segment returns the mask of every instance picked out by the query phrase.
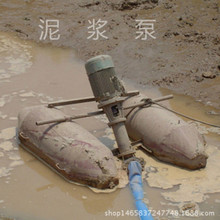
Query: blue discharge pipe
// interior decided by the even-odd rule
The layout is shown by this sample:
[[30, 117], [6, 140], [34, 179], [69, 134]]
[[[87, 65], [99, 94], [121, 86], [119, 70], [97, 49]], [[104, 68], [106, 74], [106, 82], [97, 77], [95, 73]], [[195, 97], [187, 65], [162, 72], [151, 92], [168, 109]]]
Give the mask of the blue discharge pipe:
[[141, 174], [142, 172], [142, 168], [140, 163], [136, 161], [131, 161], [128, 166], [129, 174], [129, 185], [132, 192], [133, 196], [135, 200], [135, 204], [139, 214], [139, 218], [142, 220], [153, 220], [153, 218], [146, 205], [143, 201], [144, 196], [143, 191], [143, 187]]

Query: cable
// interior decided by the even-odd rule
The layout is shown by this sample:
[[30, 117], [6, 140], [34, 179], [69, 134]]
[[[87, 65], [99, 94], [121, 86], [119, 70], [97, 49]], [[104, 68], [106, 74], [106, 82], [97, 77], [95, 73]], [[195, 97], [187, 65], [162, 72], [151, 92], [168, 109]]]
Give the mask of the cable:
[[200, 123], [214, 127], [220, 128], [220, 125], [217, 125], [205, 122], [191, 117], [186, 115], [170, 109], [158, 103], [151, 100], [150, 102], [151, 104], [155, 104], [171, 112], [186, 118]]

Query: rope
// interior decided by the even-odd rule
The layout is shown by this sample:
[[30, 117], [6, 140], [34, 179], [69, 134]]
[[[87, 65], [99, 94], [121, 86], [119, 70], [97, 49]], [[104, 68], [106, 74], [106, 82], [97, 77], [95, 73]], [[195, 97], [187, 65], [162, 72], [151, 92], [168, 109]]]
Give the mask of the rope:
[[171, 112], [186, 118], [191, 120], [194, 121], [207, 125], [214, 127], [220, 128], [220, 125], [217, 125], [205, 122], [191, 117], [186, 115], [170, 109], [156, 102], [155, 102], [150, 99], [148, 99], [146, 105], [147, 105], [151, 104], [149, 105], [155, 104]]

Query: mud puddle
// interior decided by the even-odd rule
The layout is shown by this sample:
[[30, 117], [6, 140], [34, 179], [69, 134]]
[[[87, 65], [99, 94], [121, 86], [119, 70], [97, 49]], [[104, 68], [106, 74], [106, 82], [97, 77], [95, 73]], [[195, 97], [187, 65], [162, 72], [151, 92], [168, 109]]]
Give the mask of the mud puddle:
[[[215, 108], [211, 106], [209, 102], [205, 105], [200, 102], [200, 100], [196, 100], [192, 97], [175, 93], [167, 89], [161, 89], [162, 94], [166, 95], [172, 93], [175, 97], [169, 102], [172, 109], [191, 117], [208, 123], [220, 126], [220, 110]], [[190, 121], [188, 119], [184, 118], [183, 119], [185, 120], [190, 122], [189, 123], [195, 124], [201, 133], [206, 134], [210, 134], [208, 135], [218, 139], [220, 135], [220, 129], [211, 126], [207, 126], [201, 123], [197, 122]]]
[[[160, 192], [159, 194], [161, 209], [167, 208], [176, 209], [176, 208], [180, 211], [186, 208], [186, 210], [198, 210], [202, 215], [205, 211], [208, 217], [200, 216], [200, 219], [218, 219], [220, 215], [219, 207], [220, 189], [219, 184], [220, 176], [218, 171], [219, 167], [220, 153], [220, 128], [217, 128], [209, 126], [183, 118], [186, 121], [195, 125], [200, 132], [205, 135], [207, 146], [206, 154], [209, 156], [206, 167], [207, 168], [195, 171], [190, 171], [172, 166], [164, 163], [160, 163], [155, 159], [151, 157], [145, 156], [144, 157], [147, 162], [146, 168], [149, 172], [146, 177], [147, 185], [146, 190], [157, 193]], [[204, 105], [198, 99], [197, 101], [191, 97], [178, 94], [168, 89], [159, 89], [162, 95], [174, 94], [174, 98], [170, 100], [167, 106], [178, 112], [205, 122], [217, 125], [220, 125], [220, 119], [219, 110], [209, 105]], [[157, 203], [154, 207], [158, 207]], [[184, 217], [180, 218], [184, 220]], [[151, 199], [150, 195], [148, 198]]]
[[[108, 194], [98, 194], [93, 192], [88, 188], [68, 183], [17, 145], [15, 136], [17, 123], [17, 115], [20, 109], [26, 106], [45, 104], [52, 101], [90, 96], [92, 95], [88, 80], [84, 68], [84, 64], [75, 57], [72, 50], [51, 48], [52, 47], [42, 47], [33, 43], [27, 43], [9, 34], [0, 33], [1, 52], [0, 57], [1, 62], [0, 83], [0, 189], [0, 219], [8, 218], [15, 219], [38, 219], [47, 220], [52, 219], [56, 220], [65, 219], [85, 219], [101, 219], [105, 218], [105, 212], [109, 210], [134, 209], [128, 187]], [[95, 118], [87, 120], [83, 119], [77, 121], [91, 131], [97, 136], [103, 135], [106, 127], [105, 123]], [[62, 108], [66, 113], [75, 114], [97, 110], [95, 103], [89, 103], [78, 106], [78, 105]]]
[[[92, 94], [84, 68], [84, 63], [77, 59], [72, 50], [54, 48], [47, 46], [42, 47], [33, 43], [22, 41], [8, 34], [0, 33], [1, 52], [0, 57], [1, 62], [0, 83], [0, 207], [0, 218], [44, 220], [55, 219], [80, 219], [119, 219], [113, 216], [117, 211], [121, 216], [123, 211], [135, 210], [134, 204], [128, 186], [108, 194], [96, 193], [85, 187], [68, 183], [17, 145], [15, 137], [15, 129], [17, 125], [17, 114], [23, 107], [32, 105], [45, 104], [52, 101], [90, 96]], [[209, 219], [219, 219], [219, 202], [220, 192], [218, 171], [220, 167], [218, 162], [220, 158], [218, 136], [216, 140], [209, 145], [208, 150], [209, 157], [207, 169], [199, 171], [188, 171], [166, 164], [162, 163], [139, 151], [138, 155], [145, 158], [147, 162], [146, 169], [147, 173], [144, 182], [145, 200], [151, 210], [179, 210], [179, 207], [190, 202], [199, 206], [200, 210], [207, 211], [215, 211], [215, 216]], [[109, 147], [113, 147], [115, 143], [111, 129], [106, 127], [106, 117], [101, 116], [88, 119], [82, 119], [77, 122], [89, 130]], [[96, 110], [96, 103], [71, 106], [61, 109], [69, 114], [76, 114]], [[157, 97], [161, 93], [150, 88], [132, 86], [127, 80], [128, 89], [139, 89], [148, 96]], [[185, 101], [181, 101], [179, 106], [173, 105], [171, 100], [170, 105], [176, 110], [182, 110]], [[161, 216], [157, 213], [156, 218], [162, 217], [174, 220], [174, 215]], [[207, 120], [218, 122], [214, 116], [207, 114]], [[187, 106], [187, 114], [193, 110], [193, 106]], [[119, 217], [126, 219], [136, 219], [127, 215]], [[176, 102], [183, 100], [182, 97], [177, 97]], [[206, 109], [203, 105], [197, 110]], [[205, 120], [199, 111], [198, 116]], [[212, 107], [209, 111], [216, 111]]]
[[[191, 121], [183, 117], [184, 120], [195, 125], [200, 132], [205, 135], [207, 146], [206, 152], [209, 157], [206, 168], [195, 171], [191, 171], [179, 168], [159, 161], [149, 155], [147, 155], [140, 151], [138, 151], [137, 156], [143, 157], [146, 161], [146, 165], [145, 169], [146, 173], [144, 186], [146, 201], [145, 201], [152, 210], [156, 217], [160, 219], [162, 210], [172, 210], [168, 218], [169, 219], [176, 219], [174, 218], [186, 219], [193, 218], [192, 216], [186, 217], [180, 216], [182, 210], [187, 211], [196, 210], [196, 213], [200, 213], [199, 219], [218, 219], [220, 215], [219, 207], [220, 189], [219, 183], [220, 177], [218, 170], [219, 170], [220, 150], [220, 129], [204, 125], [200, 123]], [[132, 89], [136, 88], [137, 89], [147, 96], [154, 98], [163, 95], [173, 94], [174, 98], [169, 101], [162, 102], [164, 105], [176, 111], [191, 117], [213, 124], [220, 125], [220, 118], [218, 109], [208, 105], [205, 105], [189, 96], [181, 95], [167, 89], [160, 89], [160, 91], [156, 91], [152, 88], [146, 88], [145, 86], [133, 87], [128, 80], [126, 83]]]

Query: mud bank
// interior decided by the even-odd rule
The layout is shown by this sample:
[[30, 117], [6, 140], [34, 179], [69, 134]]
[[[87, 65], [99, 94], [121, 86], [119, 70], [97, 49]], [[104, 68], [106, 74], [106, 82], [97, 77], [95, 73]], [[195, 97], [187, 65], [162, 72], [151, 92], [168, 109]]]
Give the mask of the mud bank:
[[[220, 13], [218, 0], [195, 0], [191, 1], [171, 0], [160, 1], [156, 0], [102, 1], [98, 0], [56, 1], [51, 0], [45, 1], [41, 0], [37, 1], [12, 1], [2, 0], [0, 4], [0, 30], [13, 32], [22, 38], [32, 40], [39, 42], [40, 32], [39, 24], [41, 19], [59, 19], [61, 39], [52, 41], [46, 40], [40, 42], [64, 47], [73, 48], [78, 56], [85, 61], [92, 56], [104, 53], [112, 56], [117, 67], [117, 70], [121, 77], [125, 77], [145, 86], [152, 85], [160, 87], [169, 88], [177, 92], [195, 97], [197, 100], [209, 105], [212, 105], [219, 109], [220, 97], [219, 75], [220, 71], [219, 55], [220, 41], [219, 17]], [[145, 41], [139, 39], [135, 40], [136, 34], [135, 19], [155, 19], [155, 35], [156, 39], [149, 39]], [[99, 18], [108, 22], [105, 29], [108, 40], [102, 39], [96, 41], [87, 39], [88, 35], [88, 20], [99, 19]]]

